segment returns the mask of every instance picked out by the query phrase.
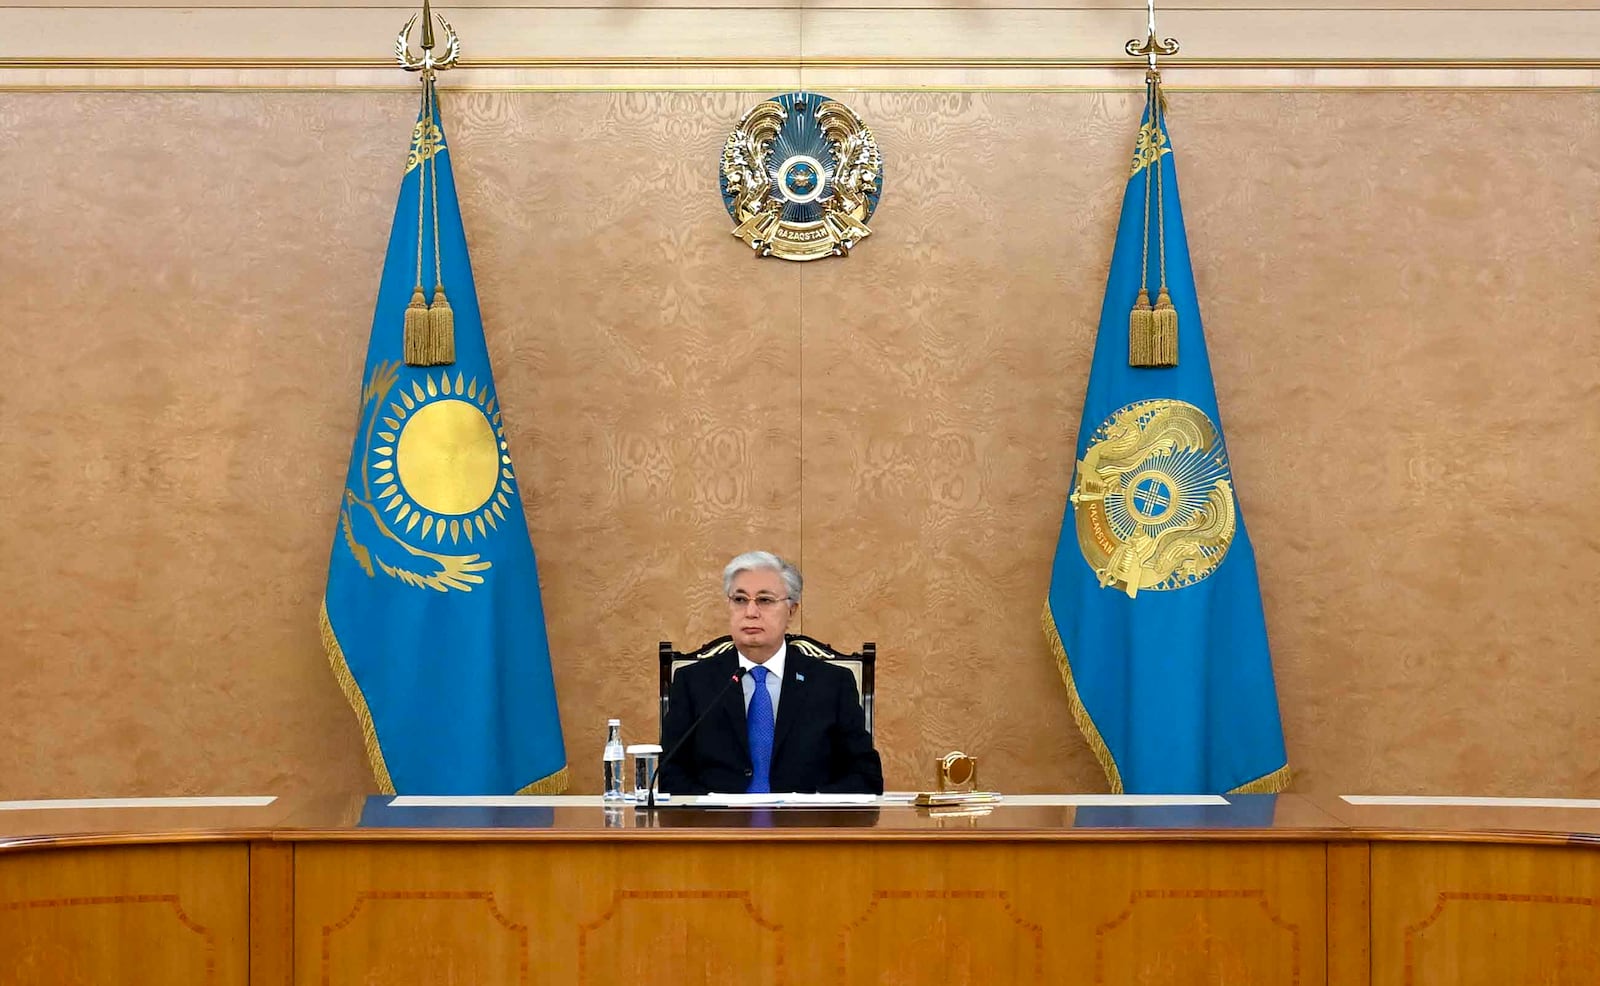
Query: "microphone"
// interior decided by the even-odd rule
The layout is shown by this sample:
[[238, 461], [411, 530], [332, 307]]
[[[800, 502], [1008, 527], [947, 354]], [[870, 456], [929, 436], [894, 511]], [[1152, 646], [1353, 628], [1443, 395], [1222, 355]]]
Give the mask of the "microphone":
[[712, 711], [720, 705], [722, 700], [733, 687], [741, 682], [746, 672], [742, 667], [730, 675], [728, 681], [718, 693], [712, 702], [705, 708], [673, 746], [659, 760], [651, 777], [646, 807], [650, 809], [656, 808], [656, 790], [658, 785], [660, 772], [670, 758], [678, 752]]

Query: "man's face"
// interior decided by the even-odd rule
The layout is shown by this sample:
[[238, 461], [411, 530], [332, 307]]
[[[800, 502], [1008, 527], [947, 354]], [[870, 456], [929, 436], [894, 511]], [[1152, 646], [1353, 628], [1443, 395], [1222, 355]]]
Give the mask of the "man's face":
[[761, 663], [774, 654], [781, 643], [796, 606], [788, 602], [786, 589], [778, 572], [768, 569], [743, 570], [734, 576], [729, 594], [730, 628], [735, 644], [753, 661]]

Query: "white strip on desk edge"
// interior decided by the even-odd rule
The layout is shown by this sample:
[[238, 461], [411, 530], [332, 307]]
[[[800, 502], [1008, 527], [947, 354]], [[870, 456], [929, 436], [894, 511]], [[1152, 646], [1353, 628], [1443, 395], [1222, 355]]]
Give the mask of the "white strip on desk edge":
[[1005, 795], [1001, 803], [1014, 806], [1037, 807], [1169, 807], [1192, 806], [1226, 806], [1231, 803], [1224, 797], [1217, 795], [1124, 795], [1102, 794], [1070, 794], [1066, 795]]
[[[600, 806], [607, 804], [601, 795], [497, 795], [493, 796], [396, 796], [387, 803], [391, 807], [429, 807], [450, 808], [473, 807], [516, 807], [561, 806], [571, 807]], [[619, 808], [632, 802], [610, 802]]]
[[154, 808], [211, 808], [260, 807], [272, 804], [278, 799], [274, 796], [253, 796], [249, 797], [170, 797], [71, 799], [17, 801], [0, 802], [0, 810], [42, 810]]
[[1463, 807], [1559, 808], [1600, 809], [1600, 800], [1583, 799], [1494, 797], [1446, 796], [1442, 797], [1422, 796], [1376, 796], [1346, 795], [1341, 799], [1352, 805], [1365, 806]]
[[[1217, 795], [1119, 795], [1107, 794], [1003, 795], [999, 804], [1029, 807], [1147, 807], [1226, 806], [1231, 803], [1224, 797]], [[523, 807], [544, 806], [593, 807], [607, 804], [600, 795], [537, 795], [505, 796], [396, 796], [388, 802], [390, 807], [437, 807], [441, 808], [482, 807]], [[906, 806], [913, 795], [908, 792], [890, 792], [870, 802], [851, 802], [851, 805]], [[695, 802], [684, 799], [665, 803], [692, 806]], [[631, 806], [634, 802], [609, 802], [616, 807]], [[805, 802], [791, 802], [789, 807], [805, 807]]]

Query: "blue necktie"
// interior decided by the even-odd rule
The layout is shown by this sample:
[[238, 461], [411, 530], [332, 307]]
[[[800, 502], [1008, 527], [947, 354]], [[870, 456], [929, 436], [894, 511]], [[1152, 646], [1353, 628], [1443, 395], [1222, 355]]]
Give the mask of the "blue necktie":
[[749, 748], [753, 769], [752, 778], [747, 788], [747, 793], [770, 793], [770, 772], [775, 722], [771, 698], [766, 685], [768, 669], [757, 665], [750, 672], [754, 677], [754, 690], [747, 712], [747, 731]]

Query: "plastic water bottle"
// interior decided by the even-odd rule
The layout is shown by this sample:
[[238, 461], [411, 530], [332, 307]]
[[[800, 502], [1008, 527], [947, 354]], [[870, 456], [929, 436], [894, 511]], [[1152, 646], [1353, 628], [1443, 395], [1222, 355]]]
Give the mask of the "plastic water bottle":
[[623, 801], [624, 748], [620, 734], [620, 719], [608, 719], [608, 735], [603, 754], [603, 776], [604, 780], [603, 799], [607, 801]]

